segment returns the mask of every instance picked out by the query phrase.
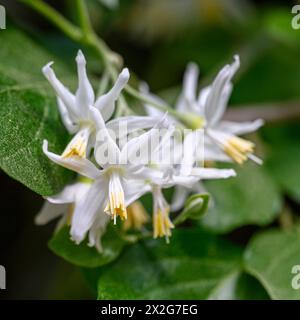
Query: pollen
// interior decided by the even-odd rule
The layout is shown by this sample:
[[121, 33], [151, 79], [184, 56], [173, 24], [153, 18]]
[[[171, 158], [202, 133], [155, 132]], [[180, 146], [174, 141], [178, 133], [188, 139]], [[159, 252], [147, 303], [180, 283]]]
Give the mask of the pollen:
[[171, 221], [169, 217], [169, 209], [163, 210], [159, 209], [154, 213], [153, 220], [153, 238], [155, 239], [159, 237], [166, 237], [166, 241], [169, 242], [169, 238], [172, 234], [170, 230], [174, 228], [174, 224]]
[[254, 150], [254, 146], [255, 146], [253, 143], [241, 138], [237, 137], [233, 137], [226, 141], [226, 142], [224, 146], [224, 152], [230, 157], [237, 163], [239, 164], [243, 164], [248, 158], [249, 154], [252, 154]]
[[137, 201], [133, 203], [127, 208], [127, 220], [124, 222], [123, 227], [125, 231], [129, 230], [130, 229], [141, 230], [145, 224], [149, 221], [149, 217], [145, 209], [140, 201]]

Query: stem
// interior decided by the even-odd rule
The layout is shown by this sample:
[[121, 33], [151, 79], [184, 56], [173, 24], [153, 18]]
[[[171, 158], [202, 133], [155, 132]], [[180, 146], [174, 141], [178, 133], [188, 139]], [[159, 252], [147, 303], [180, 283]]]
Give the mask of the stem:
[[98, 97], [102, 95], [106, 92], [109, 82], [109, 75], [106, 73], [104, 73], [101, 78], [99, 82], [97, 93], [97, 95]]
[[133, 97], [147, 104], [149, 104], [161, 111], [163, 112], [167, 112], [177, 118], [181, 118], [183, 116], [180, 114], [174, 109], [170, 106], [169, 105], [157, 102], [150, 98], [144, 95], [129, 85], [128, 84], [125, 88], [125, 91]]
[[[114, 82], [117, 78], [117, 71], [116, 66], [121, 64], [121, 60], [119, 56], [111, 51], [103, 40], [97, 36], [92, 27], [86, 5], [84, 0], [76, 0], [76, 7], [79, 20], [82, 30], [68, 21], [58, 12], [50, 6], [41, 0], [20, 0], [40, 13], [60, 29], [69, 37], [75, 41], [85, 45], [88, 45], [94, 49], [103, 62], [107, 73]], [[127, 85], [125, 91], [133, 97], [158, 109], [163, 112], [167, 112], [171, 115], [178, 119], [189, 128], [191, 121], [190, 117], [179, 113], [174, 109], [166, 104], [163, 104], [155, 101], [142, 94], [138, 91], [129, 85]], [[123, 96], [121, 95], [123, 109], [127, 112], [129, 109]]]
[[38, 12], [45, 17], [61, 30], [65, 33], [68, 37], [77, 42], [81, 42], [83, 37], [83, 34], [79, 28], [70, 22], [62, 15], [50, 6], [42, 1], [43, 0], [20, 0], [20, 1], [29, 6]]
[[84, 34], [86, 38], [88, 38], [90, 34], [94, 34], [94, 32], [90, 19], [86, 4], [84, 0], [75, 0], [76, 9], [79, 21], [79, 23]]

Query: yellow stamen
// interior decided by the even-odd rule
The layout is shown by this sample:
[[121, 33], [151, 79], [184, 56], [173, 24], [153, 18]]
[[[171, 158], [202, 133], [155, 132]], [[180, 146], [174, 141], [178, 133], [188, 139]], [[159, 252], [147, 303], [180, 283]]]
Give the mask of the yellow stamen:
[[83, 137], [78, 137], [74, 143], [71, 142], [71, 143], [66, 149], [63, 153], [62, 156], [63, 158], [67, 158], [75, 156], [78, 156], [84, 158], [86, 157], [87, 141], [88, 140], [81, 138]]
[[127, 220], [124, 222], [123, 227], [125, 231], [132, 229], [141, 230], [144, 225], [149, 221], [149, 217], [141, 202], [137, 201], [133, 203], [127, 208]]
[[124, 193], [122, 192], [118, 192], [116, 193], [111, 193], [109, 196], [109, 200], [105, 209], [104, 210], [106, 213], [111, 214], [115, 222], [118, 215], [123, 220], [127, 219], [127, 212], [125, 204], [124, 195]]
[[163, 237], [165, 236], [168, 242], [168, 238], [172, 235], [171, 230], [174, 226], [169, 217], [169, 209], [163, 211], [159, 209], [154, 213], [153, 220], [153, 236], [155, 239], [159, 237]]
[[225, 143], [224, 148], [225, 153], [235, 161], [236, 163], [241, 164], [245, 162], [248, 158], [248, 154], [249, 154], [253, 153], [255, 145], [251, 142], [241, 138], [237, 137], [232, 137]]

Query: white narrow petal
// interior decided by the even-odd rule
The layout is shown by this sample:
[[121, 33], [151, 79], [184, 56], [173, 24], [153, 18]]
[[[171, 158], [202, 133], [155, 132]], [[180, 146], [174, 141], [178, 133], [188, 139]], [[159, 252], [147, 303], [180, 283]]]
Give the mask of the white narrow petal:
[[86, 234], [92, 226], [96, 219], [98, 211], [103, 211], [104, 201], [107, 196], [107, 187], [103, 179], [98, 179], [90, 188], [85, 196], [81, 198], [79, 202], [76, 205], [73, 216], [71, 224], [71, 238], [78, 244], [84, 239]]
[[69, 205], [67, 204], [53, 204], [46, 200], [44, 203], [42, 208], [35, 218], [35, 223], [38, 225], [42, 225], [46, 224], [50, 221], [57, 218], [62, 215], [66, 213]]
[[150, 185], [143, 180], [135, 180], [132, 179], [128, 180], [124, 180], [124, 184], [123, 188], [125, 193], [125, 202], [126, 206], [128, 206], [132, 203], [151, 190], [151, 189]]
[[196, 96], [197, 86], [199, 73], [199, 69], [197, 65], [194, 63], [189, 63], [187, 67], [184, 75], [183, 84], [183, 88], [175, 106], [175, 107], [178, 111], [183, 113], [188, 112], [193, 112], [197, 111]]
[[101, 171], [90, 161], [84, 158], [76, 156], [65, 158], [52, 152], [48, 151], [48, 141], [44, 139], [43, 146], [43, 151], [47, 157], [55, 163], [78, 173], [91, 179], [96, 179], [101, 175]]
[[86, 67], [86, 61], [84, 56], [81, 50], [79, 50], [76, 58], [78, 74], [78, 88], [76, 94], [76, 101], [77, 107], [82, 117], [86, 117], [88, 113], [88, 108], [89, 106], [94, 104], [95, 98], [94, 91], [90, 82], [87, 76]]
[[123, 117], [115, 119], [112, 120], [107, 123], [106, 122], [107, 129], [111, 130], [115, 132], [117, 137], [123, 137], [135, 131], [140, 130], [152, 128], [154, 125], [158, 123], [161, 118], [161, 115], [158, 119], [158, 117], [143, 116], [126, 116], [128, 117]]
[[[122, 163], [127, 163], [129, 159], [131, 164], [137, 164], [136, 161], [139, 161], [140, 164], [147, 164], [151, 162], [156, 154], [159, 150], [161, 146], [161, 144], [165, 142], [165, 138], [170, 137], [173, 133], [175, 129], [174, 126], [170, 125], [165, 116], [164, 118], [155, 125], [152, 129], [136, 138], [129, 140], [127, 144], [126, 143], [121, 152], [121, 159]], [[140, 155], [136, 156], [139, 151]]]
[[199, 180], [199, 177], [195, 176], [187, 176], [173, 175], [172, 180], [173, 181], [165, 186], [168, 186], [177, 185], [185, 187], [191, 189], [194, 184]]
[[67, 109], [65, 105], [62, 100], [58, 97], [57, 99], [58, 107], [63, 124], [70, 134], [73, 134], [78, 131], [78, 125], [73, 122]]
[[222, 120], [218, 126], [218, 130], [223, 131], [230, 133], [234, 135], [241, 135], [253, 132], [259, 129], [264, 124], [264, 120], [262, 119], [258, 119], [254, 121], [244, 122], [239, 122], [223, 121]]
[[187, 67], [184, 75], [183, 86], [183, 90], [184, 96], [188, 102], [189, 101], [192, 104], [194, 104], [196, 100], [197, 82], [198, 84], [199, 70], [197, 64], [193, 63], [189, 63]]
[[170, 208], [171, 206], [171, 211], [179, 211], [184, 205], [186, 200], [189, 193], [189, 190], [186, 188], [182, 186], [176, 186], [172, 198]]
[[107, 225], [108, 224], [110, 219], [108, 215], [103, 212], [104, 211], [99, 210], [97, 214], [96, 220], [94, 222], [91, 228], [90, 228], [88, 237], [89, 239], [88, 246], [92, 247], [96, 247], [96, 248], [100, 254], [103, 250], [102, 246], [101, 239], [105, 232]]
[[197, 102], [198, 102], [198, 104], [201, 110], [203, 109], [206, 103], [208, 97], [209, 97], [211, 90], [211, 86], [207, 86], [200, 90]]
[[214, 142], [210, 141], [210, 139], [208, 138], [206, 138], [204, 146], [204, 160], [211, 161], [230, 162], [232, 162], [232, 159], [224, 153], [224, 151]]
[[[90, 115], [96, 126], [97, 132], [94, 154], [95, 154], [95, 158], [97, 162], [100, 166], [105, 167], [109, 164], [115, 164], [119, 163], [121, 152], [114, 139], [112, 138], [107, 129], [103, 118], [102, 117], [100, 112], [94, 107], [90, 107]], [[106, 151], [108, 155], [108, 159], [104, 156]], [[106, 162], [109, 161], [110, 163]]]
[[118, 78], [115, 84], [109, 92], [101, 96], [97, 99], [95, 103], [95, 107], [101, 112], [102, 116], [104, 119], [106, 121], [111, 118], [114, 112], [115, 108], [115, 103], [124, 87], [125, 87], [128, 81], [130, 76], [129, 72], [127, 68], [126, 68], [124, 69], [123, 69]]
[[234, 55], [234, 62], [230, 65], [226, 65], [219, 73], [211, 86], [210, 92], [206, 100], [205, 113], [207, 121], [211, 126], [215, 124], [220, 120], [224, 113], [227, 106], [227, 103], [232, 90], [232, 86], [231, 81], [235, 73], [238, 69], [240, 64], [239, 57]]
[[51, 66], [54, 62], [51, 62], [44, 66], [42, 70], [44, 75], [50, 83], [55, 91], [58, 97], [61, 99], [68, 110], [69, 114], [73, 119], [77, 117], [78, 114], [76, 110], [76, 105], [75, 96], [58, 80]]
[[200, 179], [225, 179], [227, 178], [236, 176], [236, 172], [232, 169], [221, 169], [201, 168], [193, 168], [191, 174], [192, 175], [199, 178]]
[[47, 197], [46, 199], [50, 202], [54, 204], [62, 204], [75, 202], [79, 195], [83, 193], [84, 189], [83, 191], [82, 185], [87, 186], [87, 189], [89, 185], [85, 183], [75, 183], [65, 187], [61, 192], [53, 196]]
[[206, 103], [204, 108], [206, 120], [209, 125], [213, 125], [224, 113], [227, 105], [221, 102], [221, 97], [224, 96], [224, 92], [229, 92], [229, 88], [231, 88], [231, 84], [229, 82], [230, 68], [227, 64], [226, 66], [222, 68], [215, 79], [210, 87], [209, 94], [206, 99]]
[[186, 175], [190, 174], [190, 172], [196, 160], [196, 150], [201, 147], [200, 146], [200, 142], [201, 144], [199, 133], [201, 133], [198, 130], [194, 131], [190, 132], [192, 133], [187, 134], [184, 140], [183, 145], [183, 153], [181, 161], [181, 167], [180, 171], [181, 175]]

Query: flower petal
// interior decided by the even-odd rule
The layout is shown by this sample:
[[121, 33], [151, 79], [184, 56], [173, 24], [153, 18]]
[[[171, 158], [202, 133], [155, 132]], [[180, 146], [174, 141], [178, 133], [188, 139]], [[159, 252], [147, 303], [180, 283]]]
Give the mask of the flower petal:
[[106, 124], [107, 129], [110, 130], [114, 131], [116, 133], [116, 137], [120, 138], [132, 133], [132, 132], [143, 129], [147, 129], [151, 128], [156, 124], [158, 123], [161, 118], [161, 115], [158, 119], [158, 117], [143, 116], [126, 116], [128, 117], [123, 117], [115, 119], [112, 120], [107, 123]]
[[76, 94], [76, 102], [77, 108], [83, 118], [87, 118], [89, 110], [88, 108], [89, 106], [94, 104], [95, 98], [94, 91], [89, 80], [87, 76], [86, 69], [86, 61], [84, 56], [81, 50], [79, 50], [76, 58], [78, 74], [78, 88]]
[[172, 212], [178, 211], [183, 207], [187, 198], [189, 191], [187, 188], [179, 185], [175, 187], [175, 189], [171, 202], [170, 207]]
[[43, 151], [48, 158], [57, 164], [76, 172], [82, 175], [91, 179], [96, 179], [101, 175], [101, 171], [90, 161], [84, 158], [76, 156], [65, 158], [61, 156], [54, 153], [48, 151], [48, 141], [44, 139], [43, 146]]
[[69, 204], [53, 204], [46, 200], [44, 203], [42, 208], [35, 218], [35, 223], [38, 225], [42, 225], [46, 224], [50, 221], [57, 218], [62, 215], [66, 213], [68, 208]]
[[89, 239], [88, 246], [92, 247], [96, 247], [96, 248], [100, 254], [103, 250], [101, 240], [101, 238], [105, 232], [108, 222], [109, 224], [110, 217], [106, 214], [103, 212], [99, 211], [96, 218], [89, 231], [88, 237]]
[[[149, 164], [154, 156], [160, 148], [162, 143], [166, 142], [165, 138], [169, 138], [175, 130], [174, 126], [170, 125], [165, 116], [164, 118], [155, 125], [152, 129], [145, 133], [139, 136], [128, 141], [122, 149], [121, 154], [121, 162], [126, 163], [130, 162], [132, 164]], [[155, 146], [154, 142], [158, 142]], [[137, 152], [139, 152], [139, 156], [137, 156]], [[150, 150], [148, 149], [150, 145]]]
[[211, 139], [207, 138], [206, 139], [204, 145], [204, 160], [207, 161], [213, 161], [228, 162], [232, 162], [232, 159], [224, 153], [224, 151], [214, 142], [209, 140]]
[[239, 58], [236, 54], [234, 57], [234, 62], [230, 65], [226, 65], [219, 73], [211, 86], [209, 94], [206, 100], [205, 109], [205, 113], [206, 119], [210, 126], [214, 125], [220, 120], [224, 113], [227, 106], [228, 100], [232, 90], [231, 80], [234, 75], [238, 69], [240, 64]]
[[125, 202], [126, 206], [128, 206], [134, 202], [146, 193], [150, 191], [151, 189], [150, 185], [143, 180], [137, 180], [129, 179], [131, 180], [124, 179], [124, 183], [123, 187], [125, 194]]
[[[121, 152], [114, 139], [112, 138], [107, 129], [103, 118], [102, 117], [100, 112], [94, 107], [90, 107], [90, 115], [94, 122], [96, 126], [97, 132], [94, 154], [96, 160], [99, 165], [105, 168], [110, 164], [118, 164], [120, 159]], [[107, 152], [107, 157], [105, 156]]]
[[44, 66], [42, 70], [44, 75], [50, 83], [55, 91], [57, 95], [63, 102], [67, 109], [69, 113], [70, 118], [74, 121], [77, 119], [78, 115], [76, 108], [76, 104], [75, 97], [57, 78], [51, 66], [54, 62], [51, 62]]
[[253, 132], [259, 129], [264, 124], [264, 120], [262, 119], [258, 119], [254, 121], [244, 122], [239, 122], [223, 121], [222, 120], [218, 126], [218, 130], [223, 131], [230, 133], [234, 135], [241, 135]]
[[118, 78], [115, 84], [109, 92], [101, 96], [97, 99], [95, 103], [95, 107], [101, 112], [101, 114], [105, 121], [107, 121], [113, 115], [115, 108], [115, 103], [124, 87], [125, 87], [128, 81], [130, 76], [129, 72], [127, 68], [123, 69]]
[[74, 124], [70, 117], [69, 113], [65, 105], [62, 100], [58, 97], [57, 99], [58, 107], [63, 124], [70, 134], [73, 134], [77, 132], [79, 128], [80, 127], [76, 124]]
[[70, 231], [72, 239], [78, 244], [84, 239], [87, 232], [91, 228], [97, 217], [97, 214], [103, 212], [104, 202], [107, 197], [107, 185], [104, 179], [100, 178], [95, 182], [92, 185], [85, 196], [81, 198], [76, 205], [71, 224], [71, 231]]
[[199, 178], [200, 179], [225, 179], [227, 178], [236, 176], [236, 172], [232, 169], [222, 169], [202, 168], [193, 168], [191, 174], [192, 175]]
[[197, 86], [199, 74], [199, 70], [198, 66], [194, 63], [190, 62], [187, 66], [186, 70], [184, 74], [183, 84], [183, 88], [175, 107], [176, 110], [183, 113], [187, 112], [189, 113], [197, 111], [196, 108], [197, 107], [196, 102], [196, 96]]
[[72, 203], [79, 199], [80, 197], [86, 193], [90, 186], [90, 184], [86, 183], [82, 183], [78, 182], [67, 186], [59, 193], [53, 196], [47, 197], [46, 199], [50, 202], [54, 204], [59, 204]]
[[[189, 102], [190, 106], [191, 106], [195, 103], [196, 99], [197, 83], [198, 83], [199, 71], [197, 64], [191, 62], [188, 65], [184, 75], [183, 86], [183, 91], [185, 99]], [[184, 111], [179, 109], [178, 109], [180, 111]]]
[[[180, 174], [183, 175], [189, 175], [192, 168], [197, 160], [200, 161], [200, 159], [197, 159], [196, 155], [201, 153], [200, 150], [203, 144], [203, 131], [201, 130], [197, 130], [189, 133], [186, 136], [183, 143], [183, 154], [181, 160]], [[203, 154], [200, 156], [203, 157]]]

